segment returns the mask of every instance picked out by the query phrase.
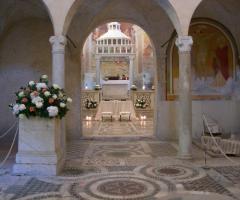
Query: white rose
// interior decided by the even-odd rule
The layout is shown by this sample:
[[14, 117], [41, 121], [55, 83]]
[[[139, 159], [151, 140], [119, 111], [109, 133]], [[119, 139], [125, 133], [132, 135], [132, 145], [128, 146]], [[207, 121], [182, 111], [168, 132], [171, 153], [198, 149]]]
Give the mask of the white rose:
[[57, 99], [57, 95], [55, 93], [52, 97], [53, 99]]
[[48, 112], [50, 117], [54, 117], [58, 115], [58, 107], [54, 106], [49, 106], [48, 108], [47, 106], [47, 110]]
[[31, 86], [35, 85], [35, 82], [33, 81], [29, 81], [28, 85], [29, 83], [29, 86]]
[[20, 97], [23, 97], [24, 96], [24, 92], [22, 91], [18, 93], [19, 98]]
[[38, 92], [34, 92], [30, 93], [31, 100], [32, 99], [33, 99], [38, 96]]
[[41, 78], [43, 79], [47, 79], [49, 77], [46, 75], [42, 75]]
[[37, 108], [42, 108], [43, 104], [42, 102], [37, 102], [36, 105]]
[[59, 97], [62, 98], [63, 96], [62, 92], [59, 92]]
[[55, 84], [53, 84], [53, 88], [56, 89], [60, 89], [59, 85]]
[[60, 105], [61, 108], [65, 108], [66, 106], [66, 104], [61, 102]]
[[45, 91], [44, 94], [46, 97], [50, 96], [52, 94], [48, 91]]
[[13, 107], [13, 114], [18, 114], [19, 112], [19, 104], [15, 104]]
[[46, 83], [37, 83], [36, 86], [38, 91], [39, 91], [44, 88], [48, 88], [47, 87]]
[[26, 109], [26, 106], [24, 104], [20, 104], [19, 109], [21, 111]]
[[67, 99], [67, 102], [72, 103], [72, 100], [69, 96]]
[[17, 116], [21, 119], [24, 119], [26, 117], [25, 114], [19, 114], [19, 116]]
[[32, 100], [32, 103], [36, 105], [37, 103], [45, 101], [43, 100], [44, 99], [38, 96], [36, 98], [35, 96]]

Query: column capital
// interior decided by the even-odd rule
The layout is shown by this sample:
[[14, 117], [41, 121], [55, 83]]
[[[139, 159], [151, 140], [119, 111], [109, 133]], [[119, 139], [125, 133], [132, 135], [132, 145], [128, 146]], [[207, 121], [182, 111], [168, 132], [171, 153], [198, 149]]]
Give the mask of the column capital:
[[176, 40], [176, 42], [175, 43], [179, 50], [179, 52], [190, 52], [191, 50], [191, 48], [193, 44], [193, 40], [191, 36], [179, 36]]
[[133, 55], [129, 55], [129, 60], [134, 60], [135, 58], [135, 56]]
[[50, 44], [51, 42], [52, 47], [52, 51], [55, 52], [60, 52], [64, 51], [65, 47], [66, 43], [67, 45], [67, 40], [65, 36], [61, 35], [57, 36], [51, 36], [49, 40]]

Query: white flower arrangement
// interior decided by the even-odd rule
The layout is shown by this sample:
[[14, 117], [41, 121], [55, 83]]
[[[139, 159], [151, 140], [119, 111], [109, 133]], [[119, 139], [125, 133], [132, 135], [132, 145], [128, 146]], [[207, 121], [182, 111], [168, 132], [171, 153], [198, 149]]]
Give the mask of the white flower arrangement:
[[21, 87], [20, 91], [16, 92], [17, 99], [15, 104], [8, 105], [11, 107], [13, 114], [20, 118], [36, 116], [47, 118], [61, 118], [65, 116], [68, 111], [68, 104], [72, 102], [72, 99], [65, 94], [64, 90], [60, 88], [56, 83], [51, 86], [48, 85], [48, 75], [42, 75], [39, 82], [29, 81], [27, 87]]
[[59, 111], [58, 108], [59, 107], [53, 106], [49, 106], [48, 108], [47, 106], [47, 110], [48, 112], [50, 117], [56, 117], [57, 116]]

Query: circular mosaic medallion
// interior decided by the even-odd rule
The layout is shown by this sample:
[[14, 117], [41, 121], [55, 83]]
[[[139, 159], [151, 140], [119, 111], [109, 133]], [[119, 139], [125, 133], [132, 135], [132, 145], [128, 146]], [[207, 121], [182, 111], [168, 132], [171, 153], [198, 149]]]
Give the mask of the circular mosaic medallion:
[[123, 196], [136, 195], [142, 194], [146, 192], [147, 190], [146, 186], [143, 184], [135, 181], [127, 180], [122, 179], [124, 180], [109, 181], [99, 185], [100, 186], [96, 189], [99, 191], [106, 194], [118, 196], [123, 195]]
[[83, 186], [77, 183], [72, 184], [70, 191], [71, 195], [77, 198], [90, 199], [119, 200], [141, 200], [152, 199], [156, 196], [161, 192], [169, 192], [169, 187], [173, 187], [173, 184], [169, 181], [165, 180], [159, 181], [161, 180], [154, 180], [142, 177], [138, 175], [122, 174], [123, 175], [115, 174], [107, 174], [104, 176], [97, 176], [88, 180], [86, 179], [87, 183]]
[[165, 167], [165, 168], [156, 169], [156, 172], [159, 174], [163, 174], [168, 175], [172, 176], [170, 175], [176, 176], [174, 175], [184, 174], [185, 172], [186, 171], [174, 168]]
[[175, 165], [172, 165], [168, 166], [163, 166], [159, 167], [151, 166], [146, 166], [140, 169], [140, 173], [144, 175], [145, 176], [156, 179], [164, 178], [171, 179], [175, 181], [180, 182], [190, 181], [201, 178], [206, 175], [204, 171], [200, 169], [192, 168], [184, 166]]

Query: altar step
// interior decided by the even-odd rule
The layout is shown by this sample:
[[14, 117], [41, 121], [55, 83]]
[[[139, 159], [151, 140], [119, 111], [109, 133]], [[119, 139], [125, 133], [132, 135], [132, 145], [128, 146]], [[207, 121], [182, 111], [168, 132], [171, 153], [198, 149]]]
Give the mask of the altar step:
[[131, 135], [133, 136], [84, 136], [79, 140], [86, 141], [156, 141], [157, 138], [154, 136], [137, 136]]

